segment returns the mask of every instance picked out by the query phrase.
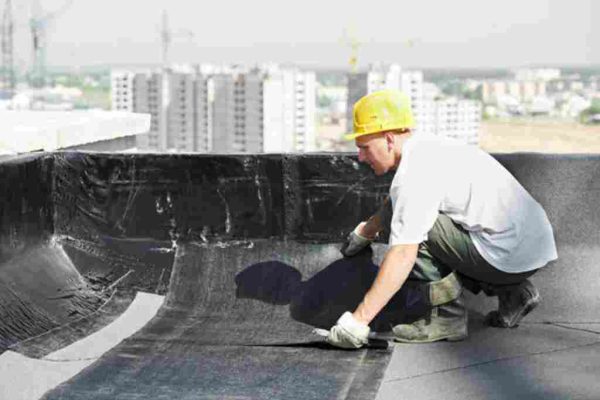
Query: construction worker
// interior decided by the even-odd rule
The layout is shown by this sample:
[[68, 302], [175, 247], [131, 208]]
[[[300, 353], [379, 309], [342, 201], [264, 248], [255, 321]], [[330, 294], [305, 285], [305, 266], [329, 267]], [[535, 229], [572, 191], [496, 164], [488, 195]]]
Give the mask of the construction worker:
[[[377, 176], [396, 170], [389, 192], [391, 203], [391, 218], [382, 218], [380, 214], [358, 224], [341, 250], [345, 256], [352, 256], [371, 243], [389, 223], [389, 246], [373, 284], [354, 312], [345, 312], [329, 332], [327, 342], [342, 348], [359, 348], [366, 343], [370, 330], [368, 325], [407, 280], [418, 280], [433, 287], [444, 280], [459, 286], [439, 293], [429, 292], [432, 300], [430, 312], [415, 323], [393, 326], [392, 330], [396, 341], [408, 343], [421, 343], [441, 340], [458, 341], [467, 337], [467, 314], [462, 297], [462, 287], [498, 297], [499, 308], [486, 316], [486, 322], [492, 326], [506, 328], [516, 327], [524, 316], [537, 306], [540, 300], [539, 292], [527, 278], [557, 257], [553, 232], [545, 211], [504, 167], [492, 157], [477, 147], [429, 135], [412, 133], [413, 121], [409, 99], [402, 92], [386, 90], [368, 94], [355, 103], [353, 111], [353, 132], [346, 137], [355, 140], [360, 162], [368, 163]], [[454, 275], [459, 279], [447, 279]]]

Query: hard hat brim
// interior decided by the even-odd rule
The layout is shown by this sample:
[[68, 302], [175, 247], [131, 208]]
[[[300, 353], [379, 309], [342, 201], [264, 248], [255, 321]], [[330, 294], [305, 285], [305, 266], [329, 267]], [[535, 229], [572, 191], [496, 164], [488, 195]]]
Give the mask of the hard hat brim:
[[357, 132], [348, 133], [343, 136], [344, 139], [348, 141], [356, 139], [357, 137], [375, 134], [378, 133], [385, 132], [385, 130], [374, 130], [376, 131], [368, 132], [363, 132], [355, 133]]
[[364, 132], [354, 132], [345, 134], [343, 137], [346, 140], [353, 140], [357, 138], [357, 137], [369, 135], [386, 132], [390, 131], [403, 130], [410, 130], [412, 127], [412, 123], [410, 126], [402, 127], [403, 128], [393, 127], [384, 127]]

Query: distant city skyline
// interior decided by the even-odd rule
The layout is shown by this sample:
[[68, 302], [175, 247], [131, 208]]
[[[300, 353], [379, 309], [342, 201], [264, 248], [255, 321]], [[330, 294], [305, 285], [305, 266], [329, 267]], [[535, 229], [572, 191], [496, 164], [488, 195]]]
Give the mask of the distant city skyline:
[[[392, 3], [381, 0], [366, 2], [332, 0], [325, 2], [314, 1], [290, 2], [267, 0], [256, 2], [225, 0], [211, 3], [157, 0], [103, 1], [77, 0], [47, 25], [47, 66], [85, 66], [94, 65], [161, 64], [160, 28], [163, 11], [167, 11], [173, 36], [169, 60], [174, 63], [292, 63], [302, 66], [320, 68], [346, 68], [352, 52], [344, 37], [352, 37], [362, 43], [358, 51], [358, 67], [362, 68], [375, 61], [396, 62], [405, 67], [435, 68], [498, 68], [534, 65], [600, 65], [600, 29], [592, 21], [600, 16], [600, 5], [592, 0], [545, 0], [486, 2], [472, 0], [403, 2]], [[18, 68], [22, 70], [31, 63], [32, 41], [28, 26], [29, 1], [13, 2], [15, 21], [15, 49]], [[59, 9], [67, 0], [43, 0], [43, 6], [46, 13]]]

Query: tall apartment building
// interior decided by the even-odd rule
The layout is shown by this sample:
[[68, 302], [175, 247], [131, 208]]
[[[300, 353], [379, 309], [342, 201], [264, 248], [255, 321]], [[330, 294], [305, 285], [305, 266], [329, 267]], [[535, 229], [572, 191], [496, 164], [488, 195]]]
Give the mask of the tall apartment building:
[[133, 111], [147, 113], [151, 115], [151, 127], [148, 135], [138, 138], [137, 145], [139, 149], [146, 150], [156, 150], [163, 151], [167, 150], [167, 125], [166, 114], [168, 103], [168, 96], [165, 96], [167, 86], [166, 77], [159, 73], [136, 73], [133, 79]]
[[212, 131], [211, 123], [212, 117], [208, 97], [209, 86], [207, 78], [199, 74], [191, 73], [170, 73], [168, 79], [168, 85], [169, 104], [167, 108], [167, 148], [177, 151], [186, 152], [207, 152], [211, 150], [211, 137]]
[[479, 101], [469, 100], [461, 100], [453, 98], [438, 100], [426, 100], [421, 103], [419, 132], [428, 134], [456, 139], [468, 144], [478, 145], [479, 141], [479, 137], [482, 111], [482, 106]]
[[294, 148], [298, 151], [313, 151], [316, 147], [316, 127], [315, 123], [316, 117], [316, 77], [314, 72], [302, 72], [298, 71], [294, 73], [295, 94], [293, 112], [294, 110]]
[[211, 75], [203, 74], [198, 71], [151, 73], [116, 72], [112, 74], [112, 88], [113, 108], [150, 113], [153, 121], [149, 135], [139, 141], [139, 148], [162, 151], [191, 151], [228, 153], [233, 152], [277, 152], [310, 151], [315, 148], [316, 83], [315, 73], [271, 67], [246, 70], [231, 68], [211, 68]]
[[264, 149], [265, 152], [284, 152], [295, 151], [302, 152], [315, 150], [316, 145], [315, 141], [316, 133], [315, 121], [316, 111], [316, 78], [314, 72], [306, 72], [293, 69], [277, 70], [272, 69], [265, 74], [264, 85], [264, 100], [265, 110], [264, 119], [265, 136], [268, 140]]
[[386, 89], [393, 89], [402, 91], [410, 98], [415, 124], [413, 131], [416, 134], [425, 133], [454, 138], [470, 144], [477, 144], [479, 140], [479, 133], [481, 121], [481, 103], [474, 101], [451, 99], [438, 100], [425, 98], [425, 84], [422, 71], [403, 71], [396, 63], [388, 67], [380, 65], [372, 66], [368, 72], [349, 74], [348, 80], [347, 124], [351, 130], [352, 122], [352, 111], [354, 103], [363, 96], [374, 91]]
[[134, 82], [133, 82], [135, 74], [127, 71], [113, 71], [111, 74], [111, 106], [113, 110], [118, 110], [133, 111], [133, 104], [134, 94], [133, 92]]
[[213, 113], [213, 126], [214, 132], [212, 150], [219, 153], [236, 152], [263, 152], [262, 125], [262, 98], [261, 77], [254, 73], [239, 73], [237, 74], [220, 74], [212, 77], [214, 88]]
[[168, 71], [158, 72], [136, 72], [123, 71], [111, 73], [111, 94], [113, 110], [124, 110], [151, 114], [151, 125], [149, 134], [137, 136], [137, 147], [142, 150], [161, 151], [205, 152], [210, 150], [211, 140], [211, 117], [208, 98], [209, 89], [207, 79], [202, 75], [193, 73]]
[[[163, 121], [160, 110], [162, 106], [162, 96], [158, 96], [158, 92], [162, 92], [162, 81], [159, 75], [146, 73], [136, 73], [128, 71], [111, 72], [111, 101], [113, 110], [147, 113], [151, 115], [151, 124], [150, 129], [147, 135], [139, 135], [136, 139], [136, 146], [141, 149], [156, 148], [154, 149], [166, 148], [166, 141], [159, 139], [160, 131], [159, 126], [159, 122]], [[164, 146], [160, 146], [158, 142], [164, 142]]]
[[248, 72], [235, 74], [220, 74], [213, 77], [214, 87], [213, 120], [213, 150], [217, 152], [275, 152], [310, 151], [315, 148], [315, 96], [316, 86], [314, 73], [291, 70], [269, 69], [271, 70], [253, 70]]

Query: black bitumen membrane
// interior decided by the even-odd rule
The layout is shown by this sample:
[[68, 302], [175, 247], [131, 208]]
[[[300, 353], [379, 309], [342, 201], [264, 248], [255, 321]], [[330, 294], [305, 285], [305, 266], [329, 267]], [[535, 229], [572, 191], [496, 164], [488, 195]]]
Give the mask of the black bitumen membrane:
[[368, 398], [373, 396], [390, 355], [390, 350], [372, 350], [348, 351], [332, 348], [312, 332], [312, 326], [329, 327], [342, 312], [356, 306], [359, 293], [364, 293], [364, 282], [372, 281], [373, 274], [361, 272], [360, 263], [347, 263], [340, 259], [338, 249], [329, 245], [304, 245], [266, 240], [215, 245], [189, 243], [180, 245], [177, 250], [166, 304], [159, 313], [146, 327], [111, 351], [75, 379], [50, 392], [45, 399], [160, 398], [220, 398], [287, 399]]
[[[39, 358], [92, 333], [119, 316], [138, 290], [167, 296], [157, 316], [138, 332], [72, 379], [46, 394], [47, 399], [203, 398], [312, 399], [374, 397], [391, 354], [391, 349], [373, 347], [355, 351], [335, 349], [312, 331], [315, 327], [329, 329], [343, 312], [354, 309], [374, 279], [377, 270], [371, 250], [347, 260], [339, 252], [340, 243], [353, 221], [343, 225], [331, 223], [358, 212], [367, 215], [384, 195], [383, 188], [362, 183], [368, 175], [351, 157], [318, 156], [312, 163], [299, 156], [146, 156], [57, 153], [21, 157], [0, 164], [6, 187], [13, 187], [2, 207], [0, 283], [7, 287], [0, 297], [3, 316], [0, 326], [1, 347]], [[424, 310], [423, 294], [408, 288], [397, 295], [387, 311], [374, 324], [374, 330], [388, 330], [391, 324], [420, 315]], [[340, 181], [331, 178], [336, 166], [355, 172]]]
[[[0, 352], [9, 349], [37, 359], [97, 331], [120, 315], [139, 290], [166, 296], [156, 318], [73, 378], [47, 393], [45, 399], [195, 399], [199, 398], [306, 399], [375, 399], [392, 354], [390, 349], [372, 347], [355, 351], [335, 349], [311, 332], [314, 327], [329, 329], [343, 312], [354, 310], [374, 278], [385, 246], [377, 245], [354, 258], [343, 258], [338, 250], [346, 234], [360, 221], [373, 213], [386, 195], [391, 176], [376, 178], [350, 154], [214, 156], [194, 155], [133, 155], [67, 152], [34, 154], [1, 161], [0, 174], [5, 190], [0, 201]], [[559, 262], [533, 277], [545, 301], [527, 320], [532, 323], [597, 323], [598, 280], [594, 278], [600, 251], [598, 196], [600, 192], [600, 156], [560, 156], [517, 154], [497, 156], [546, 209], [554, 228], [559, 250]], [[473, 331], [474, 343], [399, 348], [410, 353], [383, 391], [422, 399], [449, 394], [443, 379], [451, 379], [469, 398], [481, 393], [472, 379], [502, 386], [527, 366], [507, 360], [509, 372], [479, 376], [488, 364], [461, 379], [460, 370], [450, 370], [447, 378], [439, 372], [429, 380], [427, 371], [444, 371], [444, 365], [470, 365], [468, 360], [495, 356], [496, 348], [511, 335]], [[414, 320], [426, 310], [421, 293], [407, 284], [372, 324], [373, 331], [386, 332], [392, 324]], [[471, 296], [469, 305], [476, 315], [494, 308], [493, 300]], [[533, 384], [516, 387], [521, 396], [547, 393]], [[536, 348], [534, 334], [520, 339]], [[585, 361], [594, 369], [594, 355]], [[464, 352], [457, 358], [453, 349]]]

